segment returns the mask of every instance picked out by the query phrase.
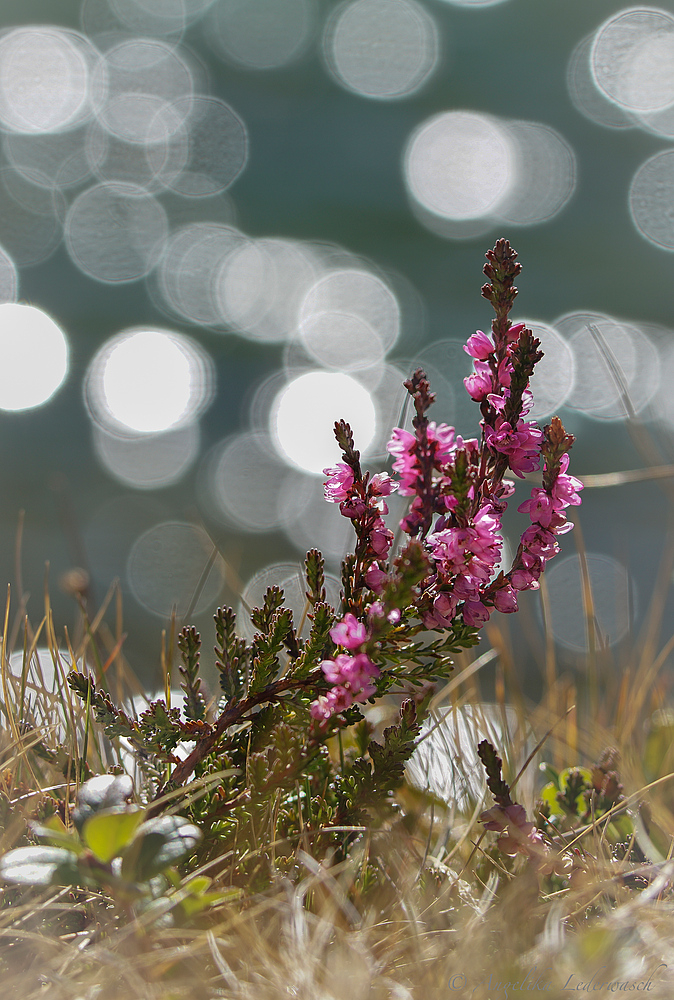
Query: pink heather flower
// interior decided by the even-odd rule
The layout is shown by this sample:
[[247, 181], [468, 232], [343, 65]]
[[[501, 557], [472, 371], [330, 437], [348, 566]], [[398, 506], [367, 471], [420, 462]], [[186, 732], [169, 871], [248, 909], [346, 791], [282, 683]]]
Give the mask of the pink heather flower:
[[533, 556], [548, 560], [558, 553], [559, 547], [556, 542], [555, 536], [552, 532], [537, 524], [533, 524], [522, 534], [521, 541], [527, 553]]
[[351, 693], [345, 688], [340, 686], [335, 686], [325, 695], [320, 696], [310, 705], [310, 712], [311, 716], [322, 724], [326, 723], [332, 715], [345, 710], [350, 707], [354, 700]]
[[371, 678], [379, 676], [379, 669], [364, 652], [353, 656], [346, 654], [337, 654], [333, 660], [326, 660], [321, 663], [321, 668], [327, 679], [331, 684], [347, 689], [354, 696], [365, 694], [357, 700], [364, 700], [372, 694], [375, 689], [371, 682]]
[[456, 437], [455, 430], [452, 426], [442, 423], [437, 424], [433, 421], [430, 421], [427, 429], [427, 436], [429, 441], [435, 442], [436, 446], [435, 450], [434, 459], [436, 466], [444, 465], [450, 460], [455, 449], [460, 439]]
[[514, 856], [519, 853], [529, 856], [533, 853], [540, 853], [544, 848], [543, 838], [533, 822], [527, 821], [526, 812], [523, 806], [515, 803], [504, 807], [497, 805], [480, 815], [479, 819], [484, 825], [486, 830], [490, 830], [499, 833], [497, 844], [499, 850], [510, 856]]
[[513, 571], [510, 576], [512, 586], [515, 591], [534, 590], [539, 589], [538, 576], [540, 576], [540, 571], [538, 575], [530, 569], [520, 568]]
[[495, 427], [485, 426], [485, 439], [488, 446], [501, 453], [508, 456], [511, 471], [521, 478], [528, 472], [536, 471], [540, 466], [540, 447], [544, 433], [532, 422], [519, 421], [515, 431], [507, 421], [497, 416]]
[[381, 517], [375, 520], [370, 531], [369, 541], [372, 548], [379, 558], [385, 558], [394, 540], [394, 535], [386, 526]]
[[526, 328], [526, 324], [524, 323], [513, 324], [508, 330], [507, 335], [507, 340], [509, 344], [513, 344], [517, 341], [522, 330]]
[[400, 528], [408, 534], [414, 534], [415, 532], [423, 522], [423, 500], [419, 497], [415, 497], [411, 504], [409, 512], [400, 522]]
[[494, 389], [492, 375], [490, 367], [487, 362], [477, 361], [473, 364], [475, 369], [474, 373], [464, 379], [464, 385], [471, 399], [477, 402], [481, 402]]
[[332, 706], [326, 695], [320, 695], [316, 700], [311, 703], [310, 708], [310, 716], [321, 723], [326, 723], [333, 713]]
[[336, 645], [340, 645], [346, 649], [352, 650], [356, 649], [364, 643], [367, 637], [367, 631], [365, 625], [358, 621], [353, 614], [349, 612], [344, 616], [343, 620], [334, 626], [330, 631], [330, 635]]
[[347, 498], [340, 503], [340, 511], [342, 515], [353, 520], [362, 516], [367, 509], [367, 505], [360, 497], [354, 496], [347, 496]]
[[384, 473], [378, 473], [371, 477], [369, 484], [369, 491], [372, 496], [387, 496], [398, 489], [399, 484], [393, 481], [389, 474]]
[[310, 715], [323, 724], [334, 714], [343, 711], [355, 702], [365, 701], [377, 691], [372, 679], [380, 674], [379, 668], [363, 652], [354, 656], [339, 654], [332, 660], [325, 660], [320, 665], [327, 680], [334, 685], [326, 694], [318, 697], [310, 706]]
[[495, 393], [489, 393], [486, 398], [496, 411], [499, 412], [503, 410], [507, 401], [507, 397], [494, 394]]
[[354, 474], [352, 470], [346, 463], [341, 462], [336, 466], [323, 469], [323, 473], [328, 476], [328, 480], [324, 485], [324, 493], [326, 501], [334, 503], [346, 500], [354, 481]]
[[517, 595], [514, 588], [511, 584], [507, 585], [497, 590], [493, 598], [493, 602], [496, 609], [503, 613], [512, 613], [518, 611]]
[[[416, 452], [417, 440], [415, 435], [401, 428], [393, 428], [391, 440], [387, 443], [387, 449], [394, 458], [393, 468], [401, 477], [399, 489], [401, 495], [414, 495], [421, 472]], [[431, 420], [427, 427], [427, 438], [432, 447], [433, 465], [438, 469], [449, 461], [457, 445], [454, 428], [443, 423], [437, 424]]]
[[365, 579], [369, 588], [376, 593], [381, 593], [385, 585], [387, 578], [387, 574], [376, 563], [372, 563], [368, 568], [365, 574]]
[[567, 451], [562, 457], [560, 461], [560, 473], [557, 478], [553, 487], [553, 495], [555, 499], [561, 502], [561, 506], [565, 507], [569, 505], [579, 505], [581, 501], [577, 491], [584, 489], [583, 483], [575, 477], [566, 475], [569, 463], [569, 455]]
[[399, 489], [401, 495], [413, 495], [418, 477], [417, 459], [414, 450], [416, 443], [416, 436], [401, 428], [394, 427], [391, 439], [387, 444], [387, 449], [394, 458], [393, 468], [399, 475], [401, 479]]
[[423, 614], [423, 621], [426, 628], [431, 629], [439, 629], [448, 627], [451, 623], [456, 613], [456, 607], [457, 601], [455, 596], [442, 592], [435, 597], [431, 611], [427, 612]]
[[500, 362], [497, 373], [497, 382], [499, 386], [509, 389], [511, 382], [511, 378], [513, 370], [512, 361], [507, 357]]
[[531, 519], [547, 529], [550, 525], [554, 511], [552, 499], [544, 489], [540, 488], [534, 488], [531, 493], [531, 497], [519, 505], [517, 509], [522, 513], [529, 513]]
[[494, 345], [490, 337], [482, 331], [478, 330], [475, 334], [471, 335], [463, 349], [468, 355], [478, 360], [485, 361], [494, 350]]
[[465, 601], [463, 608], [463, 618], [465, 623], [472, 627], [480, 627], [488, 621], [490, 616], [490, 610], [480, 601]]

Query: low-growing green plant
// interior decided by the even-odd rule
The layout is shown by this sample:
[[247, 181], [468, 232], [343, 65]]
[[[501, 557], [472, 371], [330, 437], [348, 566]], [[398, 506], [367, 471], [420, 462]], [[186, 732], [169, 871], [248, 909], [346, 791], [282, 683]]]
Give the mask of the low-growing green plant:
[[147, 818], [147, 809], [131, 801], [134, 784], [128, 775], [99, 775], [88, 780], [78, 789], [76, 804], [71, 813], [72, 826], [66, 825], [57, 812], [41, 823], [30, 823], [31, 833], [41, 844], [13, 849], [0, 858], [0, 877], [12, 884], [35, 886], [74, 886], [102, 890], [123, 908], [145, 913], [151, 904], [163, 916], [170, 911], [183, 918], [193, 916], [206, 907], [231, 897], [232, 893], [208, 892], [212, 880], [203, 876], [183, 881], [175, 866], [193, 855], [202, 837], [201, 831], [181, 815], [169, 815]]

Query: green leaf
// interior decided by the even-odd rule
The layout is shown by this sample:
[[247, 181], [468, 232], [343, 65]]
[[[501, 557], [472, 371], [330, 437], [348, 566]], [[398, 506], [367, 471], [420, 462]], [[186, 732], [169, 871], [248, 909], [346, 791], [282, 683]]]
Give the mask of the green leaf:
[[87, 819], [95, 813], [102, 810], [108, 810], [114, 807], [124, 806], [133, 792], [133, 781], [127, 774], [122, 775], [101, 775], [90, 779], [81, 786], [77, 798], [77, 805], [73, 812], [73, 820], [80, 833]]
[[122, 873], [125, 878], [140, 882], [145, 882], [159, 874], [165, 869], [175, 864], [191, 853], [202, 838], [201, 830], [182, 816], [164, 816], [148, 820], [140, 825], [133, 840], [123, 853]]
[[201, 690], [201, 680], [199, 676], [201, 638], [195, 628], [186, 626], [180, 632], [177, 640], [183, 663], [177, 668], [184, 679], [181, 683], [181, 687], [185, 694], [184, 703], [185, 718], [192, 720], [205, 720], [205, 703]]
[[129, 806], [125, 808], [115, 807], [109, 810], [100, 811], [90, 816], [83, 825], [82, 836], [86, 845], [100, 861], [107, 863], [119, 855], [132, 839], [145, 814], [145, 810], [138, 806]]
[[284, 646], [285, 639], [292, 627], [292, 611], [285, 608], [274, 613], [268, 626], [268, 634], [259, 633], [255, 636], [254, 643], [255, 656], [253, 661], [248, 694], [253, 695], [259, 693], [273, 680], [279, 669], [279, 663], [278, 654]]
[[321, 659], [326, 658], [328, 654], [334, 647], [329, 634], [334, 622], [334, 611], [325, 602], [314, 602], [313, 613], [308, 616], [312, 621], [310, 634], [300, 655], [291, 666], [289, 672], [291, 676], [303, 679], [317, 666]]
[[83, 883], [83, 878], [77, 866], [77, 856], [73, 852], [49, 846], [19, 848], [11, 851], [0, 858], [0, 877], [10, 882], [27, 885], [78, 885]]
[[31, 822], [30, 827], [33, 834], [40, 839], [45, 841], [51, 846], [60, 847], [80, 855], [84, 849], [75, 833], [68, 830], [59, 815], [53, 815], [42, 824]]
[[250, 655], [250, 651], [244, 640], [237, 637], [235, 630], [236, 615], [231, 608], [219, 608], [214, 616], [216, 635], [216, 666], [220, 673], [220, 682], [222, 690], [228, 702], [241, 698], [244, 693], [246, 677]]

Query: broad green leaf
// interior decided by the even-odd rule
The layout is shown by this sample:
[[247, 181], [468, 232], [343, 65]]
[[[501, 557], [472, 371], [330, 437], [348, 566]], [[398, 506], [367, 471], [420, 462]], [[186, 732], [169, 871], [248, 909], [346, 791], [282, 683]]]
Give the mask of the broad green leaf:
[[563, 813], [557, 797], [559, 791], [557, 785], [552, 782], [547, 783], [541, 791], [540, 796], [543, 802], [549, 804], [551, 817], [562, 815]]
[[77, 857], [73, 852], [49, 846], [19, 848], [11, 851], [0, 858], [0, 877], [10, 882], [29, 885], [81, 885], [84, 881], [77, 865]]
[[84, 848], [76, 834], [68, 829], [58, 815], [53, 815], [42, 824], [34, 822], [29, 824], [34, 835], [52, 846], [63, 848], [80, 855]]
[[86, 820], [82, 829], [82, 836], [86, 845], [100, 861], [107, 863], [120, 854], [132, 839], [145, 814], [143, 809], [138, 806], [128, 806], [123, 809], [116, 807], [112, 809], [96, 812]]
[[102, 810], [108, 810], [114, 807], [124, 806], [133, 792], [133, 783], [131, 777], [125, 775], [101, 775], [90, 779], [80, 787], [77, 798], [77, 805], [73, 812], [73, 819], [77, 828], [81, 832], [85, 822], [91, 815]]
[[122, 864], [122, 873], [125, 878], [139, 882], [145, 882], [182, 859], [192, 852], [202, 837], [201, 831], [184, 817], [178, 816], [166, 816], [151, 819], [140, 825], [132, 842], [124, 852]]

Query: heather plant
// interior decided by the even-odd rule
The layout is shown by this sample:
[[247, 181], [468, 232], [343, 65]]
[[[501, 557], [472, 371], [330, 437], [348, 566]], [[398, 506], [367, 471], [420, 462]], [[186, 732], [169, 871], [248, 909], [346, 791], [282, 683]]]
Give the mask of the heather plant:
[[[202, 674], [202, 636], [190, 625], [166, 636], [164, 664], [177, 652], [183, 704], [172, 703], [170, 669], [166, 665], [166, 694], [138, 714], [120, 696], [121, 630], [106, 636], [103, 606], [74, 647], [65, 635], [70, 671], [64, 668], [50, 607], [35, 633], [26, 622], [21, 679], [8, 672], [9, 602], [4, 625], [0, 746], [0, 971], [11, 995], [97, 1000], [239, 997], [364, 998], [473, 996], [477, 1000], [526, 989], [558, 997], [596, 982], [671, 997], [667, 957], [671, 948], [674, 806], [671, 790], [672, 713], [666, 708], [662, 675], [674, 638], [655, 655], [664, 602], [656, 598], [646, 638], [609, 699], [617, 673], [608, 649], [595, 650], [591, 669], [606, 666], [602, 699], [596, 674], [586, 686], [555, 675], [554, 647], [547, 648], [547, 688], [541, 705], [522, 712], [501, 614], [515, 613], [521, 592], [536, 589], [569, 524], [564, 512], [580, 502], [581, 483], [567, 471], [572, 440], [556, 417], [541, 429], [530, 419], [529, 381], [542, 352], [530, 331], [509, 321], [520, 267], [508, 242], [500, 239], [487, 255], [483, 293], [495, 310], [490, 334], [474, 333], [464, 347], [474, 363], [465, 388], [480, 410], [479, 434], [473, 440], [432, 419], [433, 392], [422, 370], [405, 382], [413, 410], [412, 424], [391, 430], [391, 471], [365, 470], [348, 423], [334, 425], [342, 461], [326, 470], [325, 496], [354, 527], [355, 549], [343, 561], [340, 606], [327, 602], [323, 558], [316, 547], [305, 558], [306, 608], [298, 623], [277, 586], [249, 614], [256, 633], [251, 643], [242, 638], [233, 609], [220, 607], [214, 617], [219, 694], [213, 698]], [[467, 706], [473, 721], [488, 715], [472, 680], [496, 652], [512, 687], [496, 689], [502, 726], [451, 750], [466, 773], [464, 802], [404, 783], [406, 766], [420, 745]], [[529, 481], [542, 476], [517, 510], [527, 519], [510, 567], [503, 565], [502, 519], [515, 488], [509, 476]], [[51, 695], [28, 678], [42, 628], [60, 681]], [[537, 741], [509, 760], [508, 714]], [[397, 490], [410, 504], [398, 526], [387, 523], [388, 498]], [[541, 753], [542, 789], [523, 787]], [[662, 580], [670, 578], [674, 546], [663, 559]], [[479, 655], [474, 648], [485, 635], [492, 647]], [[452, 696], [449, 714], [438, 717], [438, 707]]]
[[[67, 681], [112, 742], [130, 749], [144, 778], [140, 794], [151, 821], [190, 778], [205, 781], [203, 793], [186, 806], [187, 817], [205, 833], [192, 852], [192, 865], [214, 863], [223, 855], [236, 858], [234, 882], [261, 888], [280, 872], [294, 872], [298, 842], [318, 856], [346, 857], [365, 831], [383, 827], [398, 811], [393, 792], [400, 786], [434, 688], [453, 671], [453, 657], [480, 642], [480, 631], [494, 612], [515, 613], [519, 592], [536, 589], [547, 561], [559, 551], [557, 536], [571, 529], [565, 509], [580, 502], [581, 482], [567, 473], [572, 439], [556, 416], [542, 429], [526, 418], [534, 402], [528, 383], [541, 356], [540, 343], [522, 323], [512, 325], [509, 317], [517, 292], [514, 281], [522, 269], [508, 240], [499, 240], [487, 256], [482, 294], [495, 310], [490, 335], [480, 331], [469, 337], [464, 349], [473, 360], [473, 373], [465, 379], [466, 392], [480, 407], [479, 437], [465, 439], [450, 426], [428, 419], [435, 398], [424, 371], [417, 369], [405, 383], [414, 411], [411, 430], [395, 426], [387, 448], [393, 458], [392, 473], [365, 471], [349, 424], [337, 420], [334, 430], [343, 460], [326, 471], [325, 496], [353, 525], [356, 547], [343, 561], [341, 605], [335, 609], [326, 602], [323, 558], [318, 548], [307, 552], [305, 563], [308, 635], [303, 639], [279, 587], [270, 587], [250, 617], [257, 634], [249, 644], [237, 634], [235, 612], [221, 607], [215, 616], [215, 651], [221, 689], [217, 710], [208, 714], [201, 689], [200, 666], [201, 636], [186, 626], [176, 639], [182, 662], [183, 713], [159, 699], [136, 719], [115, 704], [100, 678], [72, 669]], [[529, 519], [510, 567], [498, 569], [502, 554], [502, 518], [515, 487], [508, 474], [521, 478], [542, 470], [541, 483], [518, 508]], [[377, 742], [364, 706], [398, 697], [398, 719]], [[411, 502], [398, 527], [406, 541], [395, 551], [393, 530], [386, 524], [387, 499], [396, 489]], [[256, 849], [262, 837], [273, 849]], [[180, 758], [177, 750], [193, 744]]]

